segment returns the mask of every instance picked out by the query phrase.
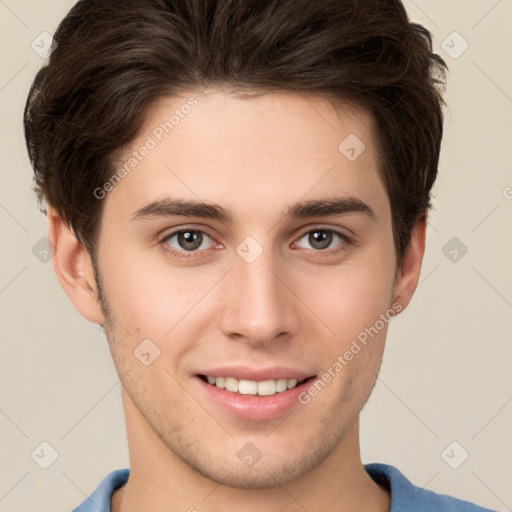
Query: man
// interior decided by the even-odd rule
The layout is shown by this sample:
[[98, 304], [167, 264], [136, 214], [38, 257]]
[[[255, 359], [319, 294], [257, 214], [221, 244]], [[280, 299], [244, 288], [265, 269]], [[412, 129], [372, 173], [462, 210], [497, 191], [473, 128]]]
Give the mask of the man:
[[56, 49], [33, 83], [25, 113], [26, 136], [40, 200], [46, 203], [56, 276], [77, 310], [87, 319], [103, 326], [121, 382], [131, 468], [112, 472], [76, 511], [285, 511], [349, 510], [354, 512], [483, 511], [483, 507], [415, 487], [399, 470], [386, 464], [362, 464], [359, 449], [359, 414], [370, 395], [380, 367], [389, 321], [407, 307], [417, 286], [425, 245], [425, 230], [431, 189], [436, 177], [442, 131], [442, 86], [445, 64], [432, 50], [429, 31], [409, 22], [400, 1], [286, 0], [127, 0], [81, 0], [56, 30]]

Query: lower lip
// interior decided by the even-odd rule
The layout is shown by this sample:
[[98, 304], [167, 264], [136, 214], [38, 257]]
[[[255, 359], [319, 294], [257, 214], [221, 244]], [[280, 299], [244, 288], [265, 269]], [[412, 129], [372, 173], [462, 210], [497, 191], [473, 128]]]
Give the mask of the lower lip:
[[310, 386], [312, 378], [308, 379], [294, 388], [268, 396], [250, 395], [243, 395], [238, 393], [234, 393], [217, 387], [206, 382], [197, 375], [196, 378], [202, 390], [217, 404], [230, 415], [241, 418], [256, 421], [267, 420], [276, 418], [288, 412], [295, 406], [300, 405], [298, 398], [299, 394]]

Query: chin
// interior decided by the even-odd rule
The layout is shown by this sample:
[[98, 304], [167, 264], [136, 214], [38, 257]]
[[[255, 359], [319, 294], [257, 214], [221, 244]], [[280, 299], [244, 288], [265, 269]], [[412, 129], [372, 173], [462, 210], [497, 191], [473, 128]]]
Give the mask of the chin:
[[272, 466], [268, 467], [263, 465], [258, 468], [244, 468], [239, 466], [232, 468], [230, 472], [226, 475], [222, 472], [208, 468], [203, 470], [196, 468], [202, 475], [219, 484], [229, 487], [241, 489], [267, 489], [280, 487], [293, 482], [308, 472], [308, 469], [301, 470], [300, 466], [290, 467], [285, 468]]
[[[277, 453], [272, 451], [260, 453], [261, 457], [250, 467], [244, 466], [243, 457], [226, 460], [225, 454], [208, 454], [206, 458], [197, 452], [193, 453], [189, 452], [183, 459], [191, 468], [203, 476], [219, 484], [233, 488], [248, 489], [276, 488], [293, 483], [308, 474], [323, 463], [329, 456], [339, 440], [333, 436], [332, 438], [324, 438], [324, 443], [318, 444], [316, 449], [311, 451], [304, 447], [304, 453], [300, 454], [298, 450]], [[306, 446], [314, 446], [314, 443], [307, 443]]]

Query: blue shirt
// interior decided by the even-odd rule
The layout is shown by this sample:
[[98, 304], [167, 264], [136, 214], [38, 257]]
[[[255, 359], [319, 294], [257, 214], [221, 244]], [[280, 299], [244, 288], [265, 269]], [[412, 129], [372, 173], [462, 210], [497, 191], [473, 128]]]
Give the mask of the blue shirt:
[[[448, 495], [436, 493], [427, 489], [423, 489], [413, 484], [394, 466], [378, 463], [371, 463], [364, 465], [366, 471], [376, 483], [388, 489], [391, 494], [391, 503], [389, 512], [497, 512]], [[110, 512], [110, 501], [114, 490], [121, 486], [127, 481], [129, 474], [129, 469], [122, 469], [111, 472], [103, 479], [96, 490], [79, 506], [72, 512]]]

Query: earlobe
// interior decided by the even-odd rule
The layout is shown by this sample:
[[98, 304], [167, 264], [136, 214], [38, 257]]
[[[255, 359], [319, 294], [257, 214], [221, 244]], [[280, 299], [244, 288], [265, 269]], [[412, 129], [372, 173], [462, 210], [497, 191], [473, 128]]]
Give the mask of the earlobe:
[[48, 236], [51, 246], [54, 250], [53, 265], [57, 278], [63, 289], [79, 313], [91, 322], [103, 325], [104, 318], [97, 294], [97, 290], [91, 258], [87, 250], [77, 239], [73, 231], [53, 207], [47, 207], [48, 225]]
[[427, 217], [425, 214], [416, 223], [411, 233], [411, 238], [405, 251], [403, 261], [401, 266], [398, 270], [394, 290], [394, 301], [401, 304], [402, 310], [406, 308], [411, 300], [418, 284], [425, 248], [425, 244]]

